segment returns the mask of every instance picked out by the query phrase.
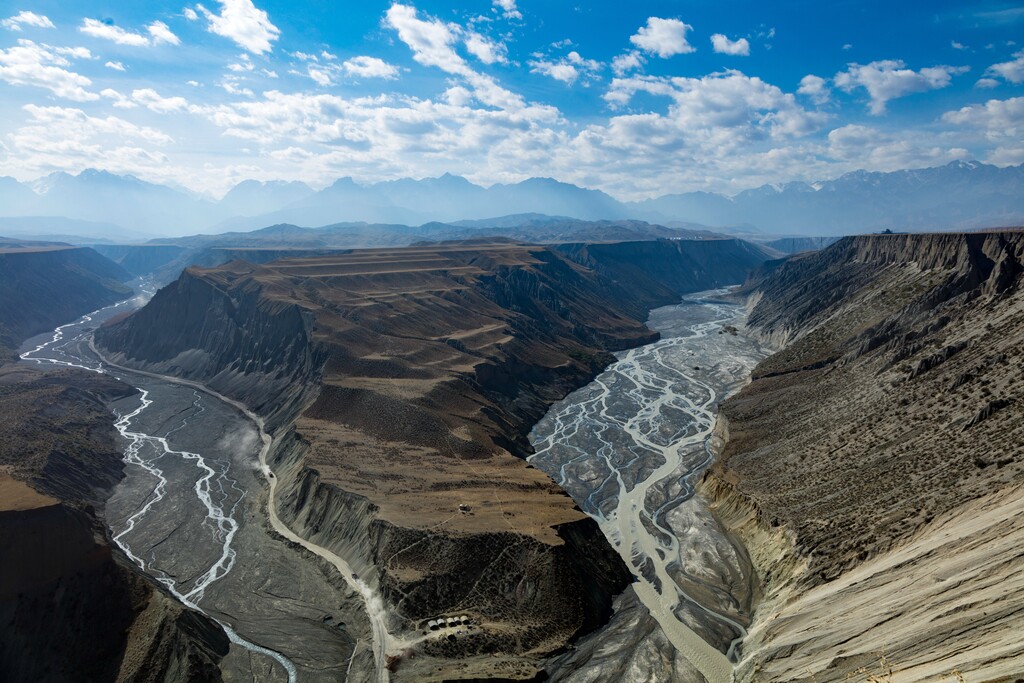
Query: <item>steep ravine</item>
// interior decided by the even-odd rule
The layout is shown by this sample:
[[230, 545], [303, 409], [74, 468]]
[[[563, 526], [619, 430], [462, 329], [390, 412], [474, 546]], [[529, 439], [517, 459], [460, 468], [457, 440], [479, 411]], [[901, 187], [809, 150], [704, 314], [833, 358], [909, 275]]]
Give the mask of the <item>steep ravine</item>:
[[[393, 630], [408, 633], [432, 617], [469, 613], [478, 626], [459, 639], [423, 637], [414, 658], [391, 652], [399, 679], [532, 678], [541, 656], [607, 620], [613, 596], [627, 584], [630, 575], [592, 522], [573, 509], [568, 497], [507, 453], [528, 452], [527, 431], [550, 403], [586, 381], [605, 363], [605, 351], [634, 345], [653, 338], [625, 305], [599, 298], [613, 289], [605, 278], [544, 248], [501, 245], [379, 251], [255, 266], [233, 264], [214, 270], [189, 270], [137, 314], [98, 331], [97, 342], [120, 363], [197, 380], [254, 408], [276, 439], [270, 460], [278, 478], [279, 514], [296, 532], [341, 556], [386, 599]], [[667, 286], [654, 296], [672, 297]]]
[[751, 331], [785, 347], [756, 367], [751, 384], [723, 404], [716, 429], [726, 444], [700, 488], [720, 519], [743, 538], [767, 590], [750, 630], [736, 678], [741, 681], [862, 681], [872, 674], [892, 681], [1000, 681], [1024, 678], [1024, 645], [1020, 639], [1024, 551], [1024, 451], [1024, 385], [1021, 335], [1024, 331], [1024, 300], [1020, 286], [1024, 266], [1024, 234], [1012, 232], [983, 234], [881, 235], [847, 238], [815, 254], [796, 256], [748, 282]]

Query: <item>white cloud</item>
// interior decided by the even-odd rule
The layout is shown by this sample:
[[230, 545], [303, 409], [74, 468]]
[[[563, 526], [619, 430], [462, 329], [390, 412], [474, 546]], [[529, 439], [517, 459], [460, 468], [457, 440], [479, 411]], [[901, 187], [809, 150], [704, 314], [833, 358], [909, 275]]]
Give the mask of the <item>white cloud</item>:
[[221, 11], [217, 15], [201, 5], [196, 5], [196, 9], [209, 21], [207, 31], [227, 38], [253, 54], [264, 54], [272, 51], [272, 43], [280, 37], [280, 30], [271, 22], [268, 13], [255, 7], [251, 0], [220, 0]]
[[992, 89], [998, 87], [1000, 83], [996, 80], [988, 77], [983, 77], [978, 80], [975, 84], [975, 88], [988, 89]]
[[167, 24], [161, 21], [155, 21], [146, 27], [152, 38], [152, 43], [155, 45], [165, 44], [176, 45], [180, 45], [180, 40], [170, 29]]
[[516, 0], [493, 0], [493, 6], [501, 11], [504, 17], [508, 19], [522, 19], [522, 13], [517, 9]]
[[458, 42], [462, 27], [435, 19], [420, 20], [416, 8], [396, 3], [387, 10], [385, 18], [386, 25], [395, 30], [400, 38], [413, 52], [413, 58], [422, 65], [437, 67], [448, 73], [464, 75], [472, 71], [465, 61], [456, 51], [454, 47]]
[[326, 68], [310, 64], [307, 68], [307, 75], [320, 86], [325, 87], [331, 86], [333, 82], [334, 69]]
[[195, 10], [187, 7], [183, 9], [183, 16], [189, 21], [195, 21], [199, 19], [198, 15]]
[[14, 85], [26, 85], [48, 89], [57, 96], [76, 101], [90, 101], [98, 99], [98, 95], [86, 89], [92, 84], [90, 79], [68, 69], [71, 64], [68, 58], [87, 58], [91, 56], [88, 50], [81, 48], [55, 48], [19, 38], [17, 45], [4, 49], [0, 49], [0, 79]]
[[469, 31], [466, 32], [465, 41], [466, 49], [478, 59], [485, 64], [501, 63], [507, 63], [507, 49], [505, 45], [499, 42], [495, 42], [477, 32]]
[[173, 113], [186, 111], [189, 107], [188, 101], [181, 97], [163, 97], [153, 89], [149, 88], [132, 90], [132, 100], [152, 111], [159, 113]]
[[116, 173], [143, 173], [156, 178], [162, 177], [168, 180], [168, 157], [157, 149], [173, 142], [172, 138], [165, 133], [150, 127], [139, 126], [115, 116], [93, 117], [79, 109], [29, 104], [22, 108], [32, 117], [24, 125], [8, 135], [12, 153], [24, 171], [41, 173], [59, 169], [74, 172], [89, 168], [101, 168]]
[[804, 110], [793, 96], [757, 77], [750, 77], [738, 71], [732, 70], [699, 78], [639, 76], [614, 79], [605, 97], [609, 103], [620, 106], [628, 104], [636, 92], [671, 98], [672, 103], [665, 118], [682, 134], [698, 137], [703, 133], [718, 143], [730, 138], [729, 147], [744, 139], [799, 137], [816, 131], [827, 118], [825, 114]]
[[951, 43], [951, 47], [957, 50], [962, 50], [960, 51], [969, 50], [968, 46], [965, 45], [957, 41], [953, 40]]
[[1019, 143], [1024, 136], [1024, 96], [1004, 100], [992, 99], [983, 104], [966, 106], [958, 110], [946, 112], [942, 117], [942, 121], [962, 127], [968, 127], [981, 132], [990, 140], [1012, 140]]
[[451, 74], [463, 77], [473, 89], [474, 95], [480, 102], [501, 109], [520, 109], [527, 105], [521, 96], [502, 87], [490, 76], [476, 72], [456, 50], [456, 46], [465, 40], [470, 33], [457, 24], [444, 22], [432, 17], [421, 19], [415, 7], [395, 3], [385, 13], [384, 25], [396, 31], [399, 38], [412, 50], [414, 60], [423, 65], [435, 67]]
[[128, 97], [113, 89], [108, 88], [101, 91], [100, 95], [105, 98], [113, 100], [113, 107], [127, 109], [135, 108], [139, 106]]
[[367, 56], [357, 56], [343, 62], [342, 66], [349, 75], [365, 78], [372, 78], [393, 79], [397, 77], [398, 73], [398, 68], [378, 58]]
[[250, 97], [254, 96], [253, 92], [250, 88], [241, 87], [237, 81], [225, 78], [220, 84], [220, 87], [229, 94]]
[[113, 70], [124, 72], [127, 70], [124, 64], [118, 61], [107, 61], [104, 66]]
[[39, 28], [56, 28], [48, 17], [44, 15], [40, 15], [30, 11], [22, 11], [17, 14], [6, 19], [0, 20], [0, 25], [9, 30], [16, 31], [21, 31], [23, 26], [29, 26]]
[[79, 28], [80, 32], [94, 37], [112, 41], [117, 44], [131, 46], [147, 46], [151, 43], [148, 38], [141, 34], [126, 30], [112, 24], [109, 24], [87, 17]]
[[630, 41], [639, 48], [646, 52], [666, 58], [679, 54], [685, 54], [695, 52], [695, 48], [688, 43], [686, 36], [688, 31], [693, 30], [691, 26], [677, 19], [667, 19], [655, 17], [649, 17], [646, 26], [640, 28], [636, 34], [630, 37]]
[[736, 56], [749, 56], [750, 52], [750, 46], [747, 38], [741, 38], [735, 41], [731, 40], [723, 34], [715, 34], [710, 37], [714, 52], [724, 54]]
[[633, 50], [626, 53], [614, 57], [611, 64], [614, 75], [621, 76], [629, 71], [640, 68], [644, 65], [646, 60], [638, 50]]
[[814, 103], [819, 105], [824, 104], [829, 101], [831, 93], [827, 80], [812, 74], [803, 77], [800, 82], [797, 92], [807, 97]]
[[950, 84], [953, 75], [961, 74], [968, 71], [969, 67], [938, 66], [923, 68], [918, 71], [908, 69], [902, 60], [883, 60], [864, 65], [853, 63], [849, 64], [847, 70], [836, 74], [833, 80], [836, 86], [847, 92], [851, 92], [858, 88], [864, 88], [868, 93], [870, 100], [869, 111], [875, 115], [883, 114], [889, 101], [915, 93], [944, 88]]
[[998, 76], [1011, 83], [1016, 84], [1024, 83], [1024, 49], [1013, 54], [1014, 59], [1008, 62], [998, 63], [991, 66], [986, 70], [986, 74], [993, 76]]
[[856, 124], [851, 124], [832, 130], [828, 136], [827, 155], [850, 168], [861, 168], [886, 172], [909, 168], [915, 168], [939, 165], [952, 161], [969, 159], [971, 155], [965, 148], [938, 143], [933, 134], [904, 131], [891, 132]]
[[570, 51], [567, 55], [556, 60], [544, 59], [530, 60], [531, 72], [546, 75], [556, 80], [569, 84], [573, 83], [582, 76], [586, 84], [595, 78], [602, 67], [601, 63], [595, 60], [585, 59], [577, 51]]

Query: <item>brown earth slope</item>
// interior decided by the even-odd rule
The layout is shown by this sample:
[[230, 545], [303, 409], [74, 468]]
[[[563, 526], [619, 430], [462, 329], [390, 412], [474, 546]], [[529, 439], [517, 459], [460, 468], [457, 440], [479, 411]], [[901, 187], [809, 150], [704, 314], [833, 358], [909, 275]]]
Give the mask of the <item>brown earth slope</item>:
[[[501, 652], [481, 665], [442, 665], [423, 680], [485, 676], [532, 677], [539, 657], [601, 623], [609, 615], [611, 597], [628, 582], [628, 572], [597, 529], [547, 477], [514, 456], [529, 453], [527, 431], [551, 403], [582, 384], [611, 359], [607, 352], [647, 342], [656, 336], [639, 321], [647, 308], [676, 300], [680, 290], [664, 283], [639, 294], [549, 248], [514, 244], [455, 244], [388, 250], [369, 250], [255, 266], [239, 262], [208, 270], [191, 269], [131, 318], [98, 331], [97, 342], [125, 363], [198, 379], [253, 406], [280, 436], [275, 467], [281, 482], [283, 516], [304, 536], [347, 557], [360, 574], [376, 581], [401, 623], [409, 627], [436, 615], [467, 613], [485, 627], [470, 637], [426, 650], [440, 659]], [[733, 240], [720, 240], [715, 257], [753, 267], [765, 257]], [[712, 258], [692, 277], [693, 290], [714, 285]], [[667, 241], [662, 248], [679, 256], [684, 250]]]
[[1024, 678], [1024, 644], [1018, 633], [1024, 622], [1024, 524], [1020, 516], [1024, 476], [1024, 297], [1020, 287], [1024, 266], [1024, 233], [993, 234], [878, 235], [848, 238], [818, 253], [792, 258], [752, 284], [750, 327], [785, 347], [756, 368], [751, 385], [723, 404], [719, 427], [728, 444], [703, 486], [721, 514], [743, 533], [769, 589], [746, 644], [741, 680], [842, 680], [864, 666], [876, 674], [881, 657], [896, 669], [896, 681], [954, 680], [954, 669], [973, 681]]
[[184, 608], [114, 556], [96, 512], [121, 476], [121, 454], [106, 402], [133, 392], [131, 388], [110, 378], [77, 371], [44, 374], [29, 368], [11, 366], [0, 369], [0, 502], [0, 679], [7, 681], [220, 681], [217, 662], [227, 651], [227, 638], [216, 624]]

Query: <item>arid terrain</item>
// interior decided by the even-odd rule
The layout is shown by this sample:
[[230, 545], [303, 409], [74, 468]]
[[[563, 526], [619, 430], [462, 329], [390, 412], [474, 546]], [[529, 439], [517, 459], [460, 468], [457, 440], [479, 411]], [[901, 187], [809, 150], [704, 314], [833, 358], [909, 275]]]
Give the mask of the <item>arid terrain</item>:
[[[101, 329], [96, 340], [118, 362], [201, 381], [249, 405], [264, 418], [275, 439], [271, 460], [279, 485], [280, 514], [299, 533], [342, 557], [385, 598], [391, 630], [400, 633], [420, 628], [429, 618], [467, 614], [480, 627], [455, 640], [427, 639], [417, 657], [397, 665], [398, 676], [532, 678], [543, 656], [606, 621], [613, 596], [627, 584], [630, 574], [596, 527], [549, 478], [516, 457], [530, 452], [526, 434], [548, 405], [586, 381], [611, 358], [607, 353], [657, 338], [641, 321], [652, 304], [673, 302], [687, 284], [671, 261], [689, 258], [685, 241], [643, 243], [641, 254], [660, 243], [665, 262], [645, 275], [656, 286], [641, 299], [609, 274], [624, 266], [591, 258], [588, 268], [549, 248], [508, 243], [475, 243], [364, 251], [254, 265], [238, 261], [212, 270], [191, 269], [135, 315]], [[721, 276], [712, 257], [701, 270], [685, 269], [694, 290], [757, 264], [766, 257], [732, 240], [693, 243], [734, 268]]]
[[864, 667], [871, 675], [892, 666], [895, 681], [954, 680], [958, 671], [969, 681], [1010, 680], [1024, 672], [1024, 642], [1019, 638], [1024, 530], [1020, 521], [1024, 463], [1022, 348], [1024, 233], [881, 235], [847, 238], [820, 252], [797, 256], [748, 282], [751, 330], [784, 349], [758, 365], [751, 384], [723, 405], [718, 430], [728, 442], [702, 488], [721, 516], [742, 534], [768, 590], [757, 611], [738, 671], [741, 680], [843, 680]]

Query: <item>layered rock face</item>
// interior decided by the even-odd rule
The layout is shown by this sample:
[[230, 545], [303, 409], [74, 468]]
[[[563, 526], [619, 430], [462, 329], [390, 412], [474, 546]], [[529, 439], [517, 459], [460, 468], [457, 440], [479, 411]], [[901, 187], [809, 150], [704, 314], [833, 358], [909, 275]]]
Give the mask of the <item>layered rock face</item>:
[[[547, 477], [514, 456], [529, 453], [528, 431], [550, 404], [585, 382], [612, 357], [607, 353], [656, 338], [640, 321], [636, 311], [679, 298], [671, 282], [634, 299], [608, 275], [545, 247], [502, 244], [465, 244], [364, 251], [254, 265], [237, 262], [212, 270], [190, 269], [132, 317], [97, 331], [97, 342], [123, 363], [200, 380], [256, 409], [277, 436], [274, 457], [282, 515], [297, 532], [347, 558], [359, 575], [378, 585], [394, 614], [397, 628], [413, 628], [430, 617], [466, 612], [484, 627], [471, 636], [424, 646], [442, 664], [426, 678], [533, 677], [540, 657], [608, 619], [612, 598], [629, 580], [628, 572], [597, 529]], [[722, 239], [718, 248], [756, 264], [757, 257]], [[709, 275], [693, 278], [694, 290], [716, 284]], [[661, 248], [679, 253], [679, 246], [666, 240]], [[490, 655], [453, 665], [451, 659]]]
[[0, 679], [11, 681], [220, 681], [218, 662], [228, 649], [227, 638], [216, 623], [185, 609], [114, 555], [95, 512], [120, 478], [122, 462], [106, 401], [129, 394], [133, 389], [110, 378], [75, 371], [47, 374], [16, 367], [0, 369], [0, 408], [5, 416], [0, 429], [0, 537], [3, 541], [0, 562]]
[[882, 658], [901, 681], [938, 680], [959, 670], [968, 680], [993, 680], [1024, 673], [1024, 647], [1016, 633], [1023, 612], [1024, 525], [1019, 514], [1024, 494], [1024, 354], [1023, 233], [880, 235], [846, 238], [819, 253], [799, 256], [764, 271], [746, 286], [751, 295], [750, 327], [785, 348], [757, 366], [751, 384], [724, 404], [718, 428], [728, 443], [702, 488], [728, 522], [743, 535], [769, 589], [744, 646], [742, 680], [842, 680], [861, 669], [877, 675]]
[[53, 328], [58, 325], [129, 296], [132, 290], [123, 284], [132, 276], [121, 267], [90, 249], [62, 246], [23, 247], [8, 245], [0, 247], [0, 362], [13, 356], [12, 351], [25, 339]]

